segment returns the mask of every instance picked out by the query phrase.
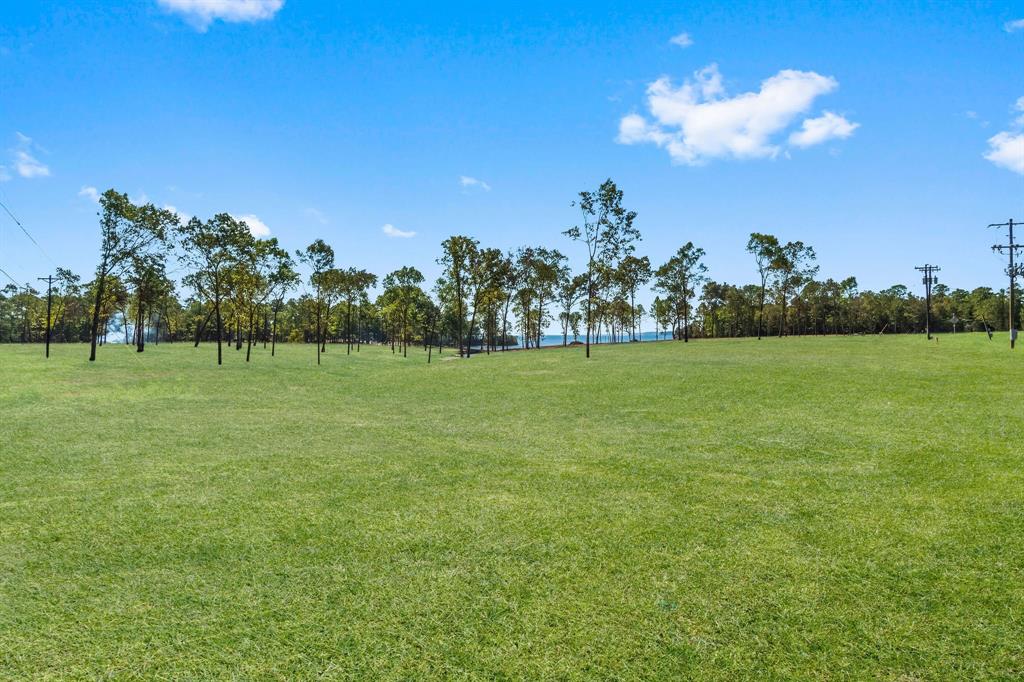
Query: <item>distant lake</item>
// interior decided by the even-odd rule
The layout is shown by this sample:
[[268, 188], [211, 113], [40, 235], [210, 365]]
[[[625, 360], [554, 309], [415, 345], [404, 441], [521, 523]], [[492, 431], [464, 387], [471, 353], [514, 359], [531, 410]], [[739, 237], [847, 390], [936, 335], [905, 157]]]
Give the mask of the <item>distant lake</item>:
[[[541, 343], [542, 346], [560, 346], [563, 342], [563, 336], [560, 334], [547, 334], [542, 336]], [[671, 332], [667, 332], [663, 335], [659, 335], [654, 332], [644, 332], [638, 335], [641, 341], [654, 341], [660, 338], [667, 339], [671, 339]], [[607, 343], [611, 340], [610, 336], [602, 333], [599, 342], [596, 337], [591, 337], [591, 343]], [[585, 342], [585, 335], [580, 335], [577, 340], [582, 343]], [[573, 343], [573, 336], [570, 334], [568, 338], [569, 343]], [[626, 339], [629, 339], [627, 334]]]

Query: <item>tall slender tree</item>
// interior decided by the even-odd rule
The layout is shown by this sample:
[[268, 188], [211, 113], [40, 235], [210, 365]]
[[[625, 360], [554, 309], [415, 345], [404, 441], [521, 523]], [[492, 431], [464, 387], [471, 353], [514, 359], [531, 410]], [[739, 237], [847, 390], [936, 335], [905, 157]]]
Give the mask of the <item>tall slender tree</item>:
[[334, 249], [321, 239], [317, 239], [304, 249], [296, 252], [299, 261], [307, 265], [311, 270], [309, 281], [316, 293], [314, 301], [315, 325], [315, 337], [317, 357], [317, 365], [321, 363], [321, 354], [324, 328], [326, 323], [325, 316], [325, 298], [329, 291], [328, 282], [324, 281], [328, 271], [334, 268]]
[[109, 277], [122, 275], [133, 263], [133, 259], [164, 247], [178, 225], [177, 215], [172, 211], [157, 208], [151, 204], [139, 205], [132, 204], [127, 195], [109, 189], [100, 196], [100, 225], [101, 233], [100, 260], [95, 277], [93, 314], [90, 332], [90, 361], [95, 361], [97, 341], [106, 283]]
[[614, 268], [620, 259], [632, 252], [634, 242], [640, 239], [640, 233], [633, 225], [637, 212], [625, 209], [622, 204], [623, 193], [611, 179], [607, 179], [596, 191], [582, 191], [574, 205], [581, 210], [581, 223], [566, 230], [564, 234], [574, 240], [582, 242], [586, 248], [588, 285], [585, 315], [586, 333], [586, 357], [590, 358], [590, 339], [595, 320], [594, 311], [594, 300], [597, 294], [599, 269]]
[[212, 304], [216, 327], [217, 351], [217, 364], [222, 365], [223, 317], [222, 304], [228, 295], [229, 272], [238, 262], [242, 248], [251, 237], [245, 225], [226, 213], [219, 213], [205, 223], [194, 217], [182, 228], [182, 261], [193, 270], [185, 279], [185, 283], [193, 288], [197, 294]]
[[637, 340], [636, 333], [636, 309], [635, 296], [640, 287], [648, 283], [653, 275], [649, 258], [645, 256], [639, 258], [631, 254], [622, 259], [616, 272], [616, 276], [623, 291], [629, 298], [631, 311], [631, 335], [633, 340]]
[[779, 337], [784, 336], [786, 327], [786, 314], [789, 297], [791, 293], [804, 283], [810, 280], [817, 274], [818, 268], [814, 263], [816, 255], [812, 247], [805, 245], [800, 241], [791, 242], [782, 245], [779, 249], [775, 267], [775, 288], [778, 295], [780, 308]]
[[446, 294], [455, 315], [457, 328], [456, 332], [459, 346], [459, 356], [463, 358], [463, 334], [465, 319], [465, 311], [466, 291], [472, 265], [478, 251], [478, 241], [465, 236], [456, 235], [450, 237], [442, 242], [442, 255], [436, 262], [444, 268], [443, 278], [445, 282], [438, 287], [438, 292]]
[[676, 254], [657, 270], [655, 288], [666, 293], [675, 313], [675, 325], [677, 329], [681, 318], [684, 343], [689, 341], [690, 301], [696, 294], [696, 290], [705, 279], [706, 267], [701, 261], [705, 253], [703, 249], [694, 246], [692, 242], [688, 242], [676, 252]]
[[767, 285], [775, 270], [779, 267], [781, 254], [779, 241], [774, 235], [761, 233], [751, 233], [745, 249], [754, 256], [760, 280], [760, 295], [758, 313], [758, 328], [757, 335], [758, 341], [762, 338], [764, 327], [763, 319]]

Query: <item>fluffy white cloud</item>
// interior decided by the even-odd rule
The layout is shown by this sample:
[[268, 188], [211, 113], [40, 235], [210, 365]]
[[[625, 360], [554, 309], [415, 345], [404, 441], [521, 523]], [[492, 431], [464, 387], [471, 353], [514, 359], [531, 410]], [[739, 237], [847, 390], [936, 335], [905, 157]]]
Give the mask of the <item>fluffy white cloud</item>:
[[1011, 33], [1020, 30], [1024, 30], [1024, 19], [1018, 19], [1016, 20], [1009, 21], [1004, 24], [1004, 30], [1009, 33]]
[[1024, 132], [1013, 133], [1009, 132], [1000, 132], [988, 140], [989, 150], [983, 157], [998, 166], [1006, 168], [1016, 173], [1024, 175]]
[[237, 220], [246, 224], [252, 236], [258, 239], [270, 236], [271, 232], [270, 228], [261, 220], [256, 216], [252, 214], [237, 216], [232, 216]]
[[78, 193], [78, 196], [83, 197], [94, 203], [99, 203], [100, 194], [95, 186], [83, 186]]
[[844, 139], [850, 137], [860, 124], [851, 122], [841, 115], [826, 111], [821, 117], [805, 119], [800, 130], [791, 134], [789, 138], [790, 144], [800, 147], [807, 147], [822, 143], [831, 139]]
[[672, 37], [669, 42], [674, 45], [683, 48], [689, 47], [694, 43], [689, 33], [684, 32]]
[[984, 154], [984, 158], [996, 165], [1020, 174], [1024, 175], [1024, 95], [1015, 102], [1014, 109], [1022, 113], [1014, 119], [1011, 130], [998, 133], [988, 140], [989, 150]]
[[[618, 141], [623, 144], [652, 143], [667, 150], [675, 163], [698, 165], [717, 158], [744, 159], [774, 157], [782, 150], [775, 137], [784, 130], [820, 96], [834, 91], [839, 85], [834, 78], [807, 71], [784, 70], [762, 82], [760, 90], [726, 97], [722, 77], [716, 64], [710, 64], [680, 86], [675, 86], [668, 77], [659, 78], [647, 87], [647, 104], [653, 122], [635, 113], [621, 118]], [[857, 126], [843, 119], [848, 126]]]
[[415, 236], [416, 232], [412, 231], [404, 231], [397, 228], [390, 224], [386, 224], [382, 226], [382, 232], [390, 238], [411, 238]]
[[465, 188], [477, 188], [489, 192], [491, 189], [490, 185], [484, 181], [468, 176], [460, 176], [459, 179], [461, 186]]
[[235, 23], [242, 22], [253, 22], [272, 18], [283, 6], [285, 0], [158, 0], [158, 4], [166, 10], [180, 14], [200, 31], [204, 31], [216, 20]]

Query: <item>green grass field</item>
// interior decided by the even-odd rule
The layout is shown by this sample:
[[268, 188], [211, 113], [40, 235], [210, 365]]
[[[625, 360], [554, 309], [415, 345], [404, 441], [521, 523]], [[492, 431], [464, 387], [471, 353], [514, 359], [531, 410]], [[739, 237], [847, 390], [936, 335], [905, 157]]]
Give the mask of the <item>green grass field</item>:
[[124, 347], [104, 347], [92, 366], [83, 347], [55, 346], [47, 363], [40, 347], [0, 346], [0, 678], [471, 679], [799, 678], [968, 679], [1024, 677], [1024, 348], [1010, 354], [1005, 338], [960, 334], [929, 344], [922, 336], [699, 341], [598, 347], [589, 363], [578, 348], [426, 362], [418, 349], [405, 360], [383, 348], [330, 349], [317, 369], [313, 346], [279, 346], [277, 359], [258, 348], [250, 365], [232, 349], [219, 369], [212, 346], [150, 345], [142, 357]]

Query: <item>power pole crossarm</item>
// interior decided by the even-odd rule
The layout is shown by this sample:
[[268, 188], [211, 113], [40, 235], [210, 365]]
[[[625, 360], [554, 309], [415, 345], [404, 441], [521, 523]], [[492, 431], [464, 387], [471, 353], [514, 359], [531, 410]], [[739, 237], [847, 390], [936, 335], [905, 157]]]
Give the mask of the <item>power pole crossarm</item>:
[[1001, 254], [1007, 255], [1009, 263], [1006, 272], [1009, 277], [1009, 320], [1010, 344], [1011, 350], [1015, 347], [1016, 335], [1015, 310], [1015, 281], [1018, 276], [1024, 275], [1024, 271], [1015, 261], [1015, 256], [1024, 246], [1015, 242], [1014, 227], [1020, 224], [1011, 218], [1005, 223], [988, 225], [989, 228], [1008, 228], [1008, 240], [1006, 244], [999, 244], [993, 245], [992, 250]]
[[923, 266], [914, 267], [915, 269], [923, 273], [922, 281], [925, 286], [926, 298], [926, 329], [927, 339], [931, 340], [932, 336], [931, 331], [931, 318], [930, 314], [932, 285], [939, 283], [934, 273], [942, 269], [934, 265], [926, 264]]

